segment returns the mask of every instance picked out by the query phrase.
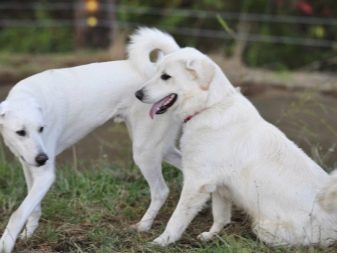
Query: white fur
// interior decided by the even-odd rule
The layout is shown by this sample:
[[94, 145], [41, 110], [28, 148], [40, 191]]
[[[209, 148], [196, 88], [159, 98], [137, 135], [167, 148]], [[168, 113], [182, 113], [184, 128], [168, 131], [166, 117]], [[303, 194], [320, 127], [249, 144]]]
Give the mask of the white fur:
[[331, 174], [329, 182], [326, 186], [325, 188], [319, 196], [319, 201], [322, 207], [328, 212], [332, 213], [337, 212], [337, 170], [336, 170], [331, 173]]
[[[151, 195], [151, 201], [150, 206], [141, 220], [135, 227], [140, 231], [149, 230], [160, 208], [165, 201], [169, 191], [161, 172], [161, 163], [163, 159], [177, 167], [181, 167], [180, 152], [174, 147], [179, 125], [169, 114], [163, 116], [159, 119], [151, 120], [149, 116], [149, 106], [139, 102], [133, 94], [146, 79], [154, 68], [154, 63], [150, 62], [149, 55], [152, 50], [159, 49], [165, 54], [178, 49], [178, 45], [169, 35], [154, 29], [139, 29], [132, 37], [129, 55], [129, 60], [98, 63], [69, 68], [50, 70], [32, 76], [18, 83], [10, 92], [7, 98], [0, 106], [0, 127], [5, 142], [11, 150], [19, 159], [23, 167], [28, 190], [28, 194], [19, 207], [12, 215], [0, 241], [0, 252], [11, 253], [18, 235], [25, 225], [22, 237], [30, 237], [38, 225], [41, 212], [40, 203], [43, 198], [55, 180], [55, 157], [67, 148], [74, 144], [87, 134], [113, 117], [122, 118], [126, 123], [133, 142], [133, 158], [141, 170], [150, 187]], [[45, 165], [38, 167], [34, 158], [41, 152], [47, 153], [49, 159]], [[16, 131], [23, 129], [28, 133], [24, 138], [17, 135]], [[39, 134], [40, 127], [44, 127], [44, 131]]]
[[[153, 103], [173, 92], [179, 97], [170, 110], [182, 121], [189, 115], [195, 115], [184, 125], [181, 143], [183, 162], [184, 184], [179, 202], [163, 234], [153, 241], [156, 243], [165, 246], [179, 239], [188, 225], [212, 194], [214, 223], [209, 232], [202, 233], [199, 238], [203, 240], [209, 240], [231, 220], [231, 202], [242, 208], [252, 217], [254, 232], [260, 240], [272, 245], [307, 245], [316, 243], [326, 245], [336, 240], [337, 230], [336, 195], [337, 176], [330, 180], [329, 175], [276, 127], [263, 119], [254, 107], [238, 90], [234, 88], [218, 66], [206, 56], [194, 49], [185, 48], [166, 56], [158, 66], [159, 70], [151, 80], [146, 83], [143, 89], [146, 103]], [[160, 79], [161, 72], [173, 76], [165, 81]], [[330, 189], [324, 189], [329, 185]], [[329, 196], [333, 196], [325, 201]]]

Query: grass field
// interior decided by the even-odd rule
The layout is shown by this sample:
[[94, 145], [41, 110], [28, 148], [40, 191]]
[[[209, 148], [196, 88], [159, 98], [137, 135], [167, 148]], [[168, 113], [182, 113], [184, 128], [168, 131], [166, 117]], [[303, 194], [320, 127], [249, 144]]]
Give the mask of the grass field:
[[[131, 229], [130, 225], [138, 221], [146, 209], [149, 202], [149, 190], [137, 167], [123, 168], [112, 167], [104, 161], [96, 161], [88, 164], [79, 166], [80, 170], [75, 170], [67, 166], [58, 169], [58, 180], [43, 202], [43, 213], [40, 225], [35, 234], [29, 241], [18, 241], [14, 252], [39, 252], [43, 253], [58, 252], [166, 252], [226, 252], [231, 253], [266, 252], [336, 252], [335, 247], [323, 248], [316, 247], [296, 248], [271, 248], [258, 241], [250, 231], [249, 220], [246, 216], [238, 211], [234, 212], [233, 223], [224, 229], [218, 238], [211, 242], [201, 243], [195, 238], [198, 234], [208, 229], [211, 224], [211, 217], [209, 208], [205, 209], [192, 223], [187, 231], [179, 242], [167, 248], [161, 248], [148, 243], [162, 232], [166, 223], [176, 204], [179, 194], [181, 182], [181, 175], [177, 170], [168, 166], [164, 167], [165, 176], [169, 183], [171, 191], [170, 197], [155, 222], [153, 229], [148, 233], [138, 233]], [[0, 176], [0, 217], [1, 231], [3, 231], [10, 214], [14, 211], [25, 194], [25, 188], [23, 176], [19, 164], [7, 162], [5, 155], [1, 151]]]

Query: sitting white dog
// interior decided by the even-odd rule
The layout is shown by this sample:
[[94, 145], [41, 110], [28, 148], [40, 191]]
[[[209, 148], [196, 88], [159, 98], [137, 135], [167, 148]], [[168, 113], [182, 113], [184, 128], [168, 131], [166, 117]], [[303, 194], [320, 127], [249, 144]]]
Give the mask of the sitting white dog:
[[263, 119], [252, 104], [238, 91], [234, 88], [218, 66], [209, 58], [195, 49], [185, 48], [164, 57], [163, 61], [159, 64], [157, 73], [137, 94], [144, 103], [155, 103], [150, 111], [151, 116], [156, 114], [162, 105], [170, 102], [171, 110], [180, 120], [185, 122], [181, 142], [183, 164], [184, 184], [179, 202], [163, 234], [153, 241], [163, 246], [167, 245], [179, 239], [186, 228], [212, 194], [214, 223], [209, 232], [202, 233], [199, 238], [207, 241], [231, 221], [231, 207], [232, 203], [242, 208], [252, 217], [254, 233], [263, 241], [272, 245], [288, 245], [329, 244], [337, 239], [336, 187], [328, 174], [277, 128]]
[[[55, 157], [64, 150], [72, 145], [97, 127], [114, 117], [122, 118], [126, 123], [133, 142], [133, 155], [135, 162], [140, 168], [150, 187], [151, 195], [151, 201], [150, 206], [141, 220], [135, 227], [141, 232], [150, 229], [154, 219], [168, 194], [168, 188], [161, 173], [161, 163], [163, 159], [179, 168], [181, 162], [180, 153], [175, 147], [175, 140], [181, 124], [177, 122], [169, 115], [154, 121], [147, 116], [150, 106], [139, 102], [132, 94], [154, 73], [156, 63], [150, 62], [150, 53], [154, 50], [160, 50], [164, 55], [180, 48], [172, 37], [155, 29], [141, 28], [131, 38], [131, 43], [129, 47], [129, 60], [90, 64], [77, 67], [51, 70], [34, 75], [18, 83], [10, 92], [5, 101], [0, 104], [0, 128], [5, 142], [10, 149], [19, 159], [23, 167], [28, 190], [28, 194], [17, 210], [11, 216], [9, 222], [0, 240], [0, 252], [11, 252], [19, 233], [25, 225], [25, 229], [22, 234], [23, 237], [30, 237], [37, 227], [41, 213], [40, 203], [43, 198], [55, 180]], [[165, 112], [165, 105], [160, 109]]]

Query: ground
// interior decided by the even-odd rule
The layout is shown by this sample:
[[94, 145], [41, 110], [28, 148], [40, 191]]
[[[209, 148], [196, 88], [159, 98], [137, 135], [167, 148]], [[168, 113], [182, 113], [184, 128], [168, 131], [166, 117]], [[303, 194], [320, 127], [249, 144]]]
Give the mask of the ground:
[[[66, 165], [58, 170], [58, 180], [43, 202], [43, 214], [39, 228], [31, 239], [24, 241], [18, 241], [14, 252], [22, 253], [27, 252], [33, 253], [70, 252], [90, 252], [94, 253], [103, 252], [205, 252], [229, 252], [234, 253], [263, 252], [336, 252], [334, 247], [324, 248], [315, 247], [297, 248], [272, 248], [257, 240], [251, 232], [249, 219], [241, 212], [235, 211], [232, 224], [225, 228], [218, 238], [208, 243], [201, 243], [195, 238], [198, 234], [208, 229], [211, 224], [211, 216], [208, 207], [193, 221], [181, 240], [172, 246], [164, 248], [154, 246], [148, 243], [161, 233], [177, 202], [181, 183], [180, 173], [174, 168], [165, 165], [164, 171], [166, 179], [168, 179], [171, 190], [170, 198], [164, 206], [155, 222], [153, 229], [148, 233], [138, 233], [129, 226], [138, 221], [149, 203], [149, 194], [147, 185], [137, 168], [133, 165], [128, 168], [113, 167], [104, 161], [97, 161], [93, 164], [79, 165], [80, 171]], [[18, 164], [7, 161], [3, 152], [1, 153], [0, 182], [1, 187], [0, 196], [0, 217], [1, 230], [3, 230], [10, 214], [14, 211], [24, 196], [25, 192], [24, 180]]]

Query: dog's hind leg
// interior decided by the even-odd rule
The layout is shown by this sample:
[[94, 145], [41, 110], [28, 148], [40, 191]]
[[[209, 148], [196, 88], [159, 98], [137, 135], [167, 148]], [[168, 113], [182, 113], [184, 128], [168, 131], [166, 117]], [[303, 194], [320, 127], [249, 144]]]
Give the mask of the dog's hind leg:
[[134, 154], [133, 155], [135, 163], [137, 164], [146, 180], [150, 188], [151, 200], [150, 205], [140, 221], [132, 227], [136, 228], [139, 232], [148, 231], [151, 227], [154, 220], [163, 204], [166, 200], [169, 193], [169, 190], [163, 177], [162, 173], [162, 169], [161, 165], [162, 159], [160, 150], [156, 150], [156, 148], [151, 146], [143, 147], [145, 146], [137, 147], [137, 143], [133, 143], [135, 144], [133, 150]]
[[11, 216], [3, 234], [0, 240], [0, 252], [9, 253], [13, 250], [18, 235], [27, 221], [28, 217], [29, 217], [48, 191], [55, 180], [54, 167], [53, 161], [49, 161], [45, 166], [35, 167], [30, 170], [32, 176], [33, 182], [30, 190], [28, 194], [24, 200], [18, 208]]
[[169, 244], [174, 242], [179, 239], [189, 224], [196, 215], [202, 208], [211, 195], [207, 192], [200, 190], [205, 186], [196, 180], [195, 182], [195, 178], [189, 178], [185, 177], [185, 180], [180, 199], [177, 206], [168, 223], [164, 232], [157, 238], [153, 242], [154, 244], [158, 244], [162, 246], [166, 246]]
[[212, 226], [208, 232], [204, 232], [199, 235], [198, 238], [199, 239], [203, 241], [207, 241], [211, 239], [222, 230], [224, 226], [231, 222], [231, 208], [232, 204], [230, 200], [230, 199], [227, 198], [222, 196], [218, 191], [216, 191], [212, 193], [212, 212], [214, 221]]
[[[32, 213], [29, 217], [26, 224], [24, 229], [20, 235], [21, 240], [22, 239], [27, 239], [31, 237], [38, 226], [40, 217], [41, 217], [41, 207], [40, 202], [35, 208]], [[21, 161], [21, 162], [23, 169], [26, 182], [27, 190], [28, 194], [31, 189], [33, 184], [33, 180], [32, 175], [28, 167], [25, 163], [26, 162]]]
[[182, 169], [182, 163], [181, 152], [174, 146], [169, 149], [164, 158], [165, 161], [172, 165], [180, 170]]
[[[292, 245], [301, 244], [303, 245], [308, 244], [308, 239], [311, 236], [306, 236], [305, 232], [305, 228], [301, 226], [300, 227], [294, 226], [293, 222], [289, 222], [276, 220], [263, 219], [259, 218], [259, 220], [254, 221], [252, 227], [253, 232], [255, 233], [260, 240], [268, 244], [273, 246]], [[313, 241], [309, 240], [310, 243], [314, 243]], [[306, 234], [310, 235], [310, 233]]]

